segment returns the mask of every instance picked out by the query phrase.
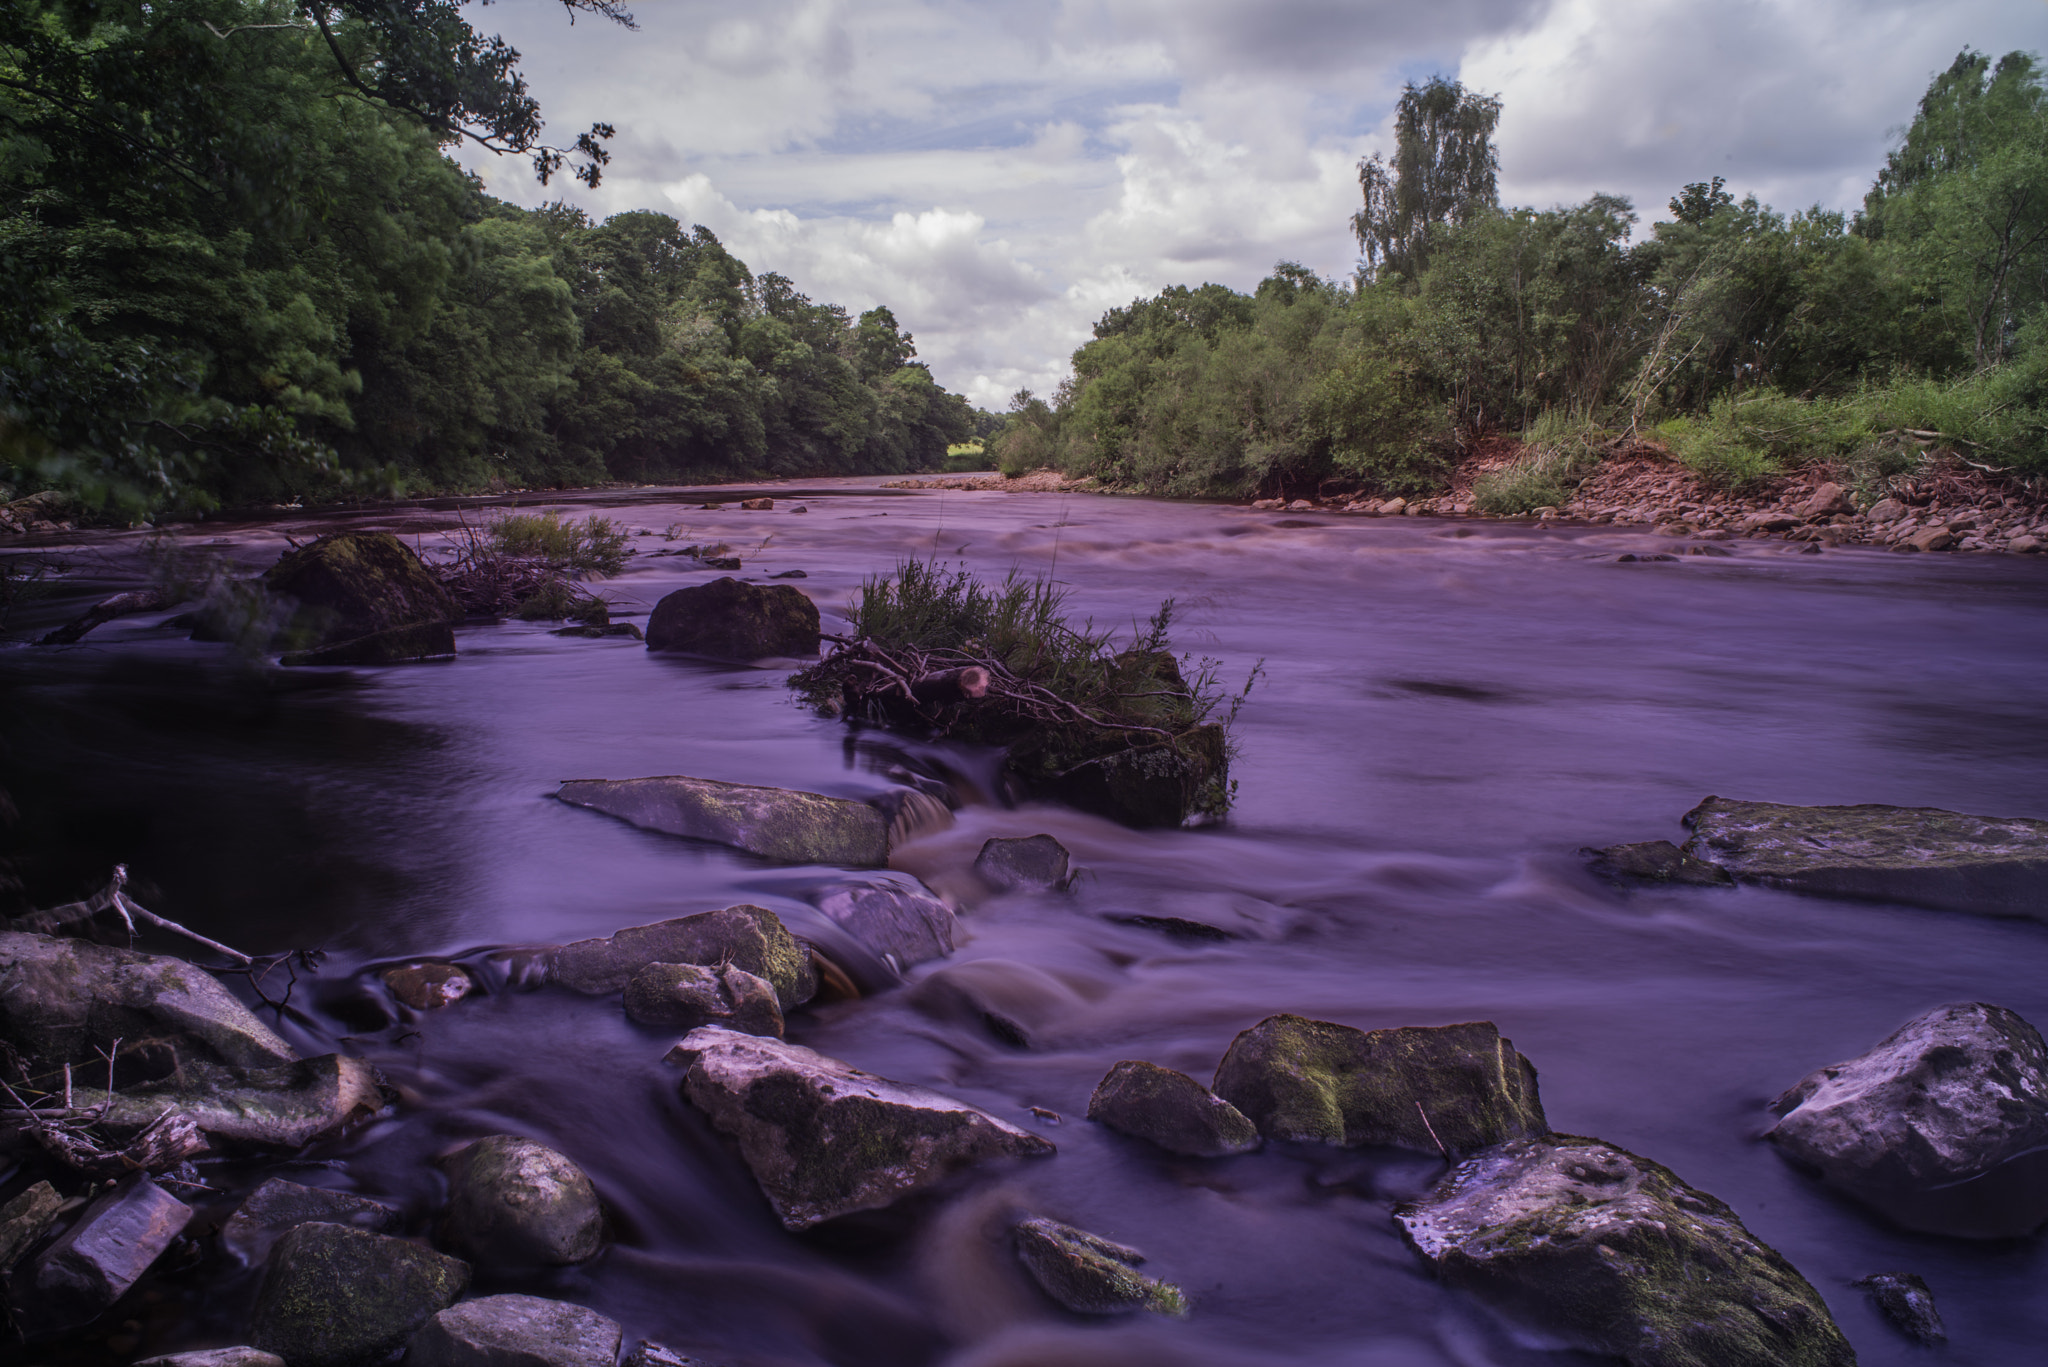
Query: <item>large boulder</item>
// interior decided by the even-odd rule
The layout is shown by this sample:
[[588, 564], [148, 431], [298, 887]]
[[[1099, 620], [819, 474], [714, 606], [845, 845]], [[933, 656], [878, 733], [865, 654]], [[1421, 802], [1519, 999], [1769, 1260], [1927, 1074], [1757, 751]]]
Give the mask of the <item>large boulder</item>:
[[116, 1041], [162, 1040], [176, 1052], [160, 1068], [166, 1074], [189, 1062], [214, 1062], [237, 1068], [266, 1068], [292, 1063], [296, 1056], [288, 1045], [207, 972], [179, 959], [42, 934], [0, 931], [0, 1038], [44, 1066], [103, 1064], [102, 1052]]
[[1054, 1145], [982, 1110], [932, 1090], [875, 1076], [797, 1045], [709, 1026], [692, 1031], [671, 1053], [670, 1060], [688, 1064], [682, 1095], [737, 1141], [741, 1154], [785, 1227], [796, 1231], [849, 1212], [886, 1207], [907, 1194], [936, 1184], [958, 1168], [995, 1157], [1051, 1155]]
[[280, 1238], [298, 1225], [314, 1222], [347, 1225], [379, 1233], [389, 1233], [399, 1224], [400, 1212], [380, 1202], [342, 1192], [303, 1186], [278, 1177], [264, 1183], [244, 1201], [221, 1228], [221, 1245], [247, 1266], [260, 1265]]
[[819, 614], [815, 604], [799, 590], [788, 585], [762, 586], [746, 584], [727, 576], [705, 584], [677, 590], [660, 599], [645, 628], [649, 650], [676, 650], [728, 660], [752, 660], [770, 656], [814, 658], [821, 642]]
[[1686, 852], [1726, 869], [1737, 878], [1806, 893], [1904, 903], [1938, 909], [2048, 919], [2048, 820], [1970, 816], [1938, 809], [1877, 805], [1806, 807], [1708, 797], [1683, 818], [1693, 833]]
[[1472, 1156], [1449, 1171], [1424, 1198], [1396, 1209], [1396, 1220], [1410, 1242], [1448, 1284], [1467, 1290], [1510, 1319], [1590, 1352], [1612, 1355], [1639, 1367], [1852, 1367], [1856, 1358], [1817, 1292], [1784, 1258], [1750, 1234], [1730, 1208], [1659, 1165], [1597, 1140], [1555, 1135], [1515, 1140]]
[[809, 956], [772, 911], [746, 904], [619, 931], [608, 937], [575, 942], [553, 951], [551, 979], [574, 990], [595, 995], [624, 990], [638, 973], [653, 963], [735, 967], [771, 983], [784, 1012], [806, 1003], [816, 990], [816, 973]]
[[1216, 1071], [1213, 1092], [1249, 1117], [1267, 1138], [1348, 1146], [1388, 1146], [1460, 1156], [1508, 1140], [1547, 1132], [1534, 1068], [1490, 1022], [1366, 1031], [1291, 1015], [1273, 1016], [1236, 1036]]
[[296, 601], [297, 607], [285, 634], [293, 648], [281, 658], [286, 665], [378, 665], [455, 654], [452, 622], [459, 613], [453, 598], [410, 549], [389, 533], [344, 531], [290, 551], [263, 576], [269, 591]]
[[1199, 1157], [1217, 1157], [1249, 1152], [1259, 1147], [1261, 1140], [1256, 1125], [1240, 1111], [1187, 1075], [1145, 1061], [1127, 1060], [1116, 1063], [1090, 1096], [1087, 1117], [1118, 1131], [1138, 1137], [1173, 1152]]
[[1149, 1310], [1174, 1316], [1188, 1314], [1188, 1300], [1180, 1288], [1134, 1271], [1146, 1259], [1142, 1253], [1071, 1226], [1040, 1217], [1023, 1220], [1012, 1231], [1018, 1258], [1032, 1279], [1054, 1300], [1067, 1309], [1079, 1314], [1110, 1315]]
[[872, 881], [841, 884], [823, 893], [816, 902], [819, 911], [867, 953], [881, 962], [891, 977], [900, 978], [906, 969], [953, 953], [958, 922], [953, 910], [912, 879], [884, 875]]
[[527, 1295], [505, 1294], [471, 1300], [439, 1312], [412, 1338], [405, 1361], [408, 1367], [615, 1367], [624, 1334], [619, 1323], [584, 1307]]
[[753, 1034], [781, 1037], [784, 1030], [784, 1017], [772, 983], [731, 965], [721, 969], [697, 964], [654, 963], [642, 968], [626, 986], [622, 1000], [626, 1015], [636, 1023], [687, 1031], [711, 1023]]
[[497, 1135], [476, 1141], [444, 1160], [451, 1188], [445, 1229], [450, 1242], [476, 1262], [500, 1266], [565, 1266], [587, 1261], [601, 1250], [604, 1240], [604, 1216], [591, 1179], [570, 1158], [538, 1142], [519, 1136]]
[[135, 1174], [95, 1202], [15, 1280], [16, 1311], [24, 1333], [33, 1337], [89, 1323], [120, 1298], [182, 1232], [194, 1211], [153, 1184], [146, 1174]]
[[1906, 1225], [1943, 1233], [1997, 1237], [2025, 1235], [2048, 1221], [2048, 1168], [2041, 1151], [2048, 1148], [2048, 1049], [2036, 1028], [2010, 1010], [1983, 1002], [1942, 1005], [1910, 1020], [1858, 1058], [1816, 1070], [1775, 1100], [1772, 1108], [1782, 1117], [1766, 1136], [1786, 1155]]
[[888, 862], [888, 817], [868, 803], [803, 792], [679, 776], [666, 776], [624, 780], [574, 780], [563, 782], [556, 795], [562, 801], [615, 816], [643, 828], [729, 846], [776, 861], [878, 867]]
[[299, 1367], [362, 1367], [388, 1359], [427, 1321], [460, 1298], [471, 1277], [466, 1263], [408, 1241], [317, 1221], [294, 1228], [274, 1248], [252, 1315], [250, 1343]]

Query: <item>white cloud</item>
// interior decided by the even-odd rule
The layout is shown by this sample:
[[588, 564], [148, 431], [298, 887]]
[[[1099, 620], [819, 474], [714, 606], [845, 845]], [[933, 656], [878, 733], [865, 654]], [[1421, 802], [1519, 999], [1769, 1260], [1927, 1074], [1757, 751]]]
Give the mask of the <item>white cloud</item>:
[[718, 0], [642, 0], [638, 34], [591, 21], [565, 26], [558, 0], [504, 0], [474, 16], [507, 32], [555, 129], [616, 123], [615, 160], [600, 189], [534, 186], [521, 164], [472, 158], [495, 193], [525, 204], [564, 194], [597, 215], [650, 206], [711, 228], [756, 271], [780, 270], [811, 296], [857, 309], [888, 303], [943, 383], [997, 409], [1018, 386], [1050, 391], [1102, 311], [1178, 282], [1251, 288], [1278, 259], [1297, 259], [1328, 275], [1349, 273], [1358, 157], [1390, 143], [1388, 117], [1402, 81], [1444, 71], [1505, 99], [1500, 138], [1503, 198], [1516, 203], [1567, 203], [1602, 189], [1629, 194], [1650, 219], [1683, 183], [1717, 174], [1781, 207], [1854, 206], [1928, 79], [1967, 42], [1993, 52], [2040, 43], [2042, 0], [1437, 0], [849, 0], [761, 0], [743, 11]]

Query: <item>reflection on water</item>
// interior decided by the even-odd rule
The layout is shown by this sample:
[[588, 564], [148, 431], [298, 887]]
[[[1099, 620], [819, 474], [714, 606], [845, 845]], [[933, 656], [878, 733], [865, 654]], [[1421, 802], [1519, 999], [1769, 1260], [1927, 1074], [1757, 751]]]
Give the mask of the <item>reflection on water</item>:
[[[596, 1263], [516, 1286], [593, 1305], [641, 1334], [746, 1364], [1510, 1364], [1573, 1361], [1519, 1340], [1437, 1285], [1395, 1235], [1388, 1209], [1436, 1175], [1414, 1156], [1284, 1147], [1225, 1161], [1171, 1157], [1082, 1120], [1092, 1086], [1116, 1060], [1142, 1057], [1207, 1079], [1234, 1033], [1279, 1010], [1371, 1027], [1491, 1019], [1536, 1063], [1551, 1122], [1640, 1151], [1725, 1200], [1816, 1283], [1868, 1365], [1916, 1360], [1848, 1282], [1876, 1270], [1915, 1270], [1935, 1288], [1960, 1361], [2028, 1361], [2048, 1327], [2040, 1240], [1974, 1243], [1906, 1232], [1810, 1183], [1759, 1142], [1767, 1100], [1819, 1064], [1855, 1055], [1929, 1005], [1982, 998], [2048, 1026], [2047, 927], [1736, 888], [1617, 893], [1583, 871], [1578, 846], [1680, 836], [1677, 818], [1707, 793], [1801, 803], [1874, 801], [2048, 817], [2048, 564], [1736, 546], [1734, 557], [1616, 565], [1645, 534], [1266, 516], [1231, 508], [1047, 495], [885, 494], [853, 484], [810, 491], [808, 514], [712, 512], [638, 495], [608, 501], [631, 526], [740, 545], [748, 578], [798, 568], [826, 611], [906, 554], [1057, 574], [1097, 623], [1138, 621], [1175, 596], [1182, 648], [1267, 672], [1240, 720], [1239, 809], [1221, 830], [1137, 833], [1061, 809], [996, 807], [993, 757], [828, 723], [792, 705], [778, 672], [651, 656], [632, 642], [564, 640], [526, 623], [465, 629], [453, 663], [268, 677], [140, 620], [113, 623], [73, 650], [0, 653], [0, 731], [39, 890], [68, 894], [126, 858], [147, 905], [246, 949], [327, 948], [320, 979], [300, 982], [284, 1027], [303, 1048], [359, 1050], [403, 1093], [396, 1112], [285, 1173], [398, 1202], [424, 1234], [441, 1190], [430, 1159], [479, 1134], [517, 1130], [563, 1149], [594, 1175], [619, 1239]], [[559, 780], [667, 772], [867, 797], [913, 773], [947, 778], [970, 803], [895, 861], [963, 909], [960, 951], [893, 990], [796, 1014], [791, 1038], [868, 1070], [949, 1091], [1053, 1139], [1056, 1160], [970, 1173], [934, 1194], [799, 1237], [783, 1233], [737, 1159], [678, 1095], [662, 1032], [631, 1025], [613, 1001], [533, 989], [500, 947], [556, 942], [748, 900], [803, 924], [842, 870], [786, 867], [644, 831], [551, 800]], [[1088, 1324], [1054, 1311], [1014, 1266], [1001, 1231], [1026, 1209], [1135, 1245], [1196, 1304], [1187, 1322]], [[969, 867], [984, 838], [1053, 833], [1085, 871], [1070, 893], [985, 896]], [[429, 953], [466, 955], [485, 990], [448, 1011], [407, 1013], [370, 984], [373, 967]], [[630, 613], [707, 574], [646, 554], [606, 589]], [[235, 1323], [245, 1286], [185, 1304], [151, 1330], [169, 1347]], [[261, 565], [283, 545], [278, 528], [243, 527], [226, 550]], [[224, 1203], [267, 1174], [219, 1167]]]

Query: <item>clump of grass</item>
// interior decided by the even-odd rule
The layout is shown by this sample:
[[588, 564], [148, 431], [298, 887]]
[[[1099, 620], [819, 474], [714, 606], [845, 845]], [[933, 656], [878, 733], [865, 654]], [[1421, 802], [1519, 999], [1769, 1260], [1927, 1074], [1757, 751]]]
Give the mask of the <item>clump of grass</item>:
[[557, 569], [576, 574], [615, 575], [622, 570], [629, 552], [627, 531], [612, 520], [593, 514], [580, 523], [565, 519], [561, 513], [554, 511], [537, 514], [507, 514], [485, 524], [484, 536], [498, 553], [518, 559], [536, 560]]
[[[892, 575], [869, 578], [848, 613], [851, 631], [823, 661], [794, 675], [790, 685], [815, 705], [898, 725], [917, 725], [956, 739], [1007, 747], [1011, 769], [1050, 793], [1098, 798], [1137, 771], [1167, 788], [1181, 786], [1173, 822], [1192, 811], [1221, 815], [1230, 801], [1228, 728], [1260, 672], [1257, 666], [1236, 696], [1225, 694], [1215, 660], [1176, 659], [1170, 650], [1172, 599], [1127, 639], [1070, 616], [1065, 588], [1013, 572], [998, 584], [985, 583], [966, 569], [947, 570], [933, 561], [905, 561]], [[976, 696], [931, 695], [930, 681], [963, 669], [983, 671], [986, 691]]]
[[568, 620], [594, 626], [609, 625], [609, 602], [562, 578], [556, 577], [544, 581], [534, 593], [515, 608], [513, 615], [522, 620]]
[[1601, 461], [1607, 448], [1608, 434], [1587, 414], [1568, 409], [1549, 409], [1540, 414], [1522, 435], [1528, 449], [1526, 454], [1509, 465], [1482, 475], [1474, 484], [1474, 504], [1480, 512], [1497, 516], [1521, 516], [1545, 507], [1562, 507], [1585, 476]]

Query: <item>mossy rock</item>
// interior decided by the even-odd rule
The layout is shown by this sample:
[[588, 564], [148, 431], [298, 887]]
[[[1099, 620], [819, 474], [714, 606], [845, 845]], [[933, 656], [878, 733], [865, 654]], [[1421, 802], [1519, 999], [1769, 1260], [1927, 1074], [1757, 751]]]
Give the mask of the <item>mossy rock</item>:
[[1188, 1315], [1188, 1300], [1181, 1288], [1135, 1271], [1146, 1259], [1139, 1251], [1050, 1219], [1034, 1218], [1021, 1221], [1013, 1231], [1015, 1251], [1027, 1272], [1046, 1294], [1065, 1308], [1078, 1314], [1111, 1315], [1147, 1310], [1176, 1317]]
[[717, 1024], [751, 1034], [781, 1037], [785, 1021], [772, 983], [729, 964], [721, 968], [696, 964], [652, 963], [639, 970], [624, 989], [623, 1004], [627, 1017], [639, 1024], [687, 1031], [706, 1024]]
[[452, 624], [458, 608], [446, 590], [410, 549], [389, 533], [349, 532], [328, 536], [289, 552], [262, 577], [269, 592], [293, 600], [298, 605], [282, 638], [289, 648], [281, 661], [288, 665], [376, 665], [455, 654]]
[[1753, 1236], [1729, 1207], [1648, 1160], [1594, 1139], [1555, 1135], [1513, 1141], [1485, 1151], [1456, 1166], [1422, 1199], [1396, 1209], [1396, 1220], [1408, 1240], [1448, 1284], [1467, 1290], [1508, 1318], [1591, 1352], [1613, 1355], [1636, 1367], [1853, 1367], [1855, 1356], [1818, 1293], [1782, 1256]]
[[869, 803], [811, 793], [675, 775], [621, 780], [591, 779], [565, 781], [556, 794], [560, 801], [617, 817], [642, 828], [722, 844], [781, 862], [879, 867], [888, 861], [889, 818]]
[[1170, 1151], [1193, 1156], [1218, 1157], [1252, 1151], [1260, 1146], [1259, 1130], [1242, 1112], [1185, 1074], [1144, 1061], [1128, 1060], [1116, 1063], [1089, 1098], [1088, 1118], [1118, 1131], [1144, 1139]]
[[318, 1221], [299, 1226], [277, 1241], [252, 1316], [250, 1344], [284, 1358], [293, 1367], [360, 1367], [390, 1358], [428, 1319], [457, 1301], [470, 1283], [468, 1264], [405, 1240]]
[[775, 656], [815, 658], [821, 641], [819, 613], [814, 603], [799, 590], [786, 585], [762, 586], [747, 584], [729, 576], [671, 593], [659, 600], [647, 624], [646, 639], [649, 650], [675, 650], [722, 659], [743, 661]]
[[476, 1141], [444, 1160], [450, 1188], [447, 1231], [450, 1242], [479, 1262], [502, 1266], [567, 1266], [587, 1261], [602, 1249], [605, 1219], [591, 1179], [570, 1158], [530, 1138], [501, 1134]]
[[1496, 1143], [1547, 1131], [1534, 1068], [1490, 1022], [1367, 1031], [1292, 1015], [1276, 1015], [1237, 1035], [1216, 1071], [1213, 1092], [1249, 1117], [1268, 1139], [1318, 1142], [1349, 1147], [1373, 1145], [1464, 1155]]
[[620, 931], [609, 937], [575, 942], [553, 951], [551, 972], [554, 982], [592, 995], [623, 991], [644, 968], [654, 964], [688, 964], [735, 967], [770, 983], [784, 1012], [807, 1002], [817, 989], [817, 974], [809, 954], [770, 909], [744, 904]]

